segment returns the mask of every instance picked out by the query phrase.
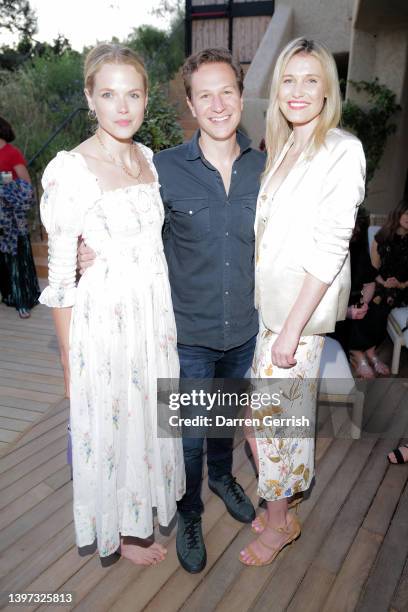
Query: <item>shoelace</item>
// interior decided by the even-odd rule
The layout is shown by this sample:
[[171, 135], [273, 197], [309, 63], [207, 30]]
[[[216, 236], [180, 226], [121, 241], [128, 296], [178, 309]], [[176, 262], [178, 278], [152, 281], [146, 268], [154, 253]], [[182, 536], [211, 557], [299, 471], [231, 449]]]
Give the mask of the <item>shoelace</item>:
[[198, 521], [189, 521], [186, 526], [184, 530], [184, 534], [187, 535], [187, 543], [189, 548], [194, 548], [199, 545], [199, 540]]
[[243, 490], [241, 486], [236, 482], [236, 478], [232, 477], [230, 481], [228, 482], [227, 487], [227, 492], [231, 491], [231, 492], [235, 499], [237, 503], [243, 503], [245, 500], [245, 495]]

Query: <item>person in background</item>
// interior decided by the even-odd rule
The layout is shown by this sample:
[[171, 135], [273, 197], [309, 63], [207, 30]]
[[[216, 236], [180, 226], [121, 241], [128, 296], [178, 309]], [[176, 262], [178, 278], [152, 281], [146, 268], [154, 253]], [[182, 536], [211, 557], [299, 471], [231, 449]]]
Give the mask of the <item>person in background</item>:
[[349, 357], [354, 367], [356, 375], [365, 379], [370, 379], [376, 377], [366, 356], [365, 351], [369, 350], [372, 345], [371, 335], [376, 332], [373, 329], [372, 312], [374, 306], [372, 300], [374, 294], [377, 271], [372, 265], [369, 252], [368, 239], [369, 215], [367, 210], [362, 205], [358, 212], [356, 223], [350, 243], [351, 284], [351, 288], [347, 312], [347, 318], [343, 321], [338, 321], [334, 333], [330, 335], [338, 340]]
[[371, 249], [371, 260], [374, 267], [378, 272], [373, 299], [372, 318], [371, 326], [372, 332], [372, 347], [365, 352], [376, 374], [381, 375], [389, 375], [390, 371], [388, 366], [379, 359], [376, 353], [376, 347], [384, 340], [388, 315], [392, 309], [408, 305], [408, 200], [403, 199], [394, 210], [390, 212], [383, 227], [376, 233]]
[[31, 247], [26, 215], [33, 203], [33, 192], [25, 158], [17, 147], [9, 144], [16, 138], [12, 127], [4, 118], [0, 117], [0, 171], [2, 179], [0, 183], [0, 291], [4, 304], [16, 307], [21, 318], [30, 318], [30, 309], [37, 303], [40, 292]]

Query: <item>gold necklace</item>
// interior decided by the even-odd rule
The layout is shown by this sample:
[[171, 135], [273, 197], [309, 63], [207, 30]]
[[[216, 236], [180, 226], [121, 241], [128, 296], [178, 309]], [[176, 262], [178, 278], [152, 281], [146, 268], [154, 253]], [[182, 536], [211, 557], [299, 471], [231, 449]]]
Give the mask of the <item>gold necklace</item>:
[[104, 152], [105, 152], [111, 163], [121, 168], [126, 174], [132, 178], [137, 180], [141, 176], [142, 170], [141, 165], [136, 156], [135, 144], [130, 144], [130, 156], [132, 160], [132, 154], [133, 152], [133, 157], [138, 169], [136, 175], [131, 172], [126, 166], [126, 165], [115, 159], [115, 158], [110, 152], [106, 146], [103, 142], [99, 133], [100, 132], [96, 132], [96, 136], [99, 143]]

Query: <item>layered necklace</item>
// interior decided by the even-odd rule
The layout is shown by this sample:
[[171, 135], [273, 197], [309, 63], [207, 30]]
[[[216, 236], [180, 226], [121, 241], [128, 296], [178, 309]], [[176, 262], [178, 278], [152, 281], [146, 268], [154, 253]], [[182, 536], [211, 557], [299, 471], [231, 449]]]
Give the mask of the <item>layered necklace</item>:
[[136, 155], [136, 143], [130, 144], [130, 159], [134, 161], [137, 168], [136, 173], [131, 172], [126, 165], [115, 158], [103, 142], [99, 132], [96, 132], [96, 136], [99, 144], [111, 163], [121, 168], [127, 175], [136, 180], [140, 178], [142, 174], [142, 168], [140, 163]]

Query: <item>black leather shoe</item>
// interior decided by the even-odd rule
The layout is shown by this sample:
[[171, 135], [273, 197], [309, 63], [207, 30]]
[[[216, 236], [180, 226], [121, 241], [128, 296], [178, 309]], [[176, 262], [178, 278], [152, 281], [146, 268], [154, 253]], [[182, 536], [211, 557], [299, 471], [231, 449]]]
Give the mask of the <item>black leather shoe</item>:
[[255, 519], [256, 513], [254, 508], [249, 498], [244, 492], [241, 486], [237, 483], [236, 478], [229, 474], [217, 480], [209, 480], [208, 484], [210, 489], [223, 500], [229, 513], [237, 520], [244, 523], [250, 523]]
[[178, 524], [176, 540], [176, 546], [177, 554], [180, 564], [188, 573], [198, 573], [202, 571], [206, 565], [207, 559], [206, 551], [202, 531], [201, 516], [184, 516], [178, 513]]

